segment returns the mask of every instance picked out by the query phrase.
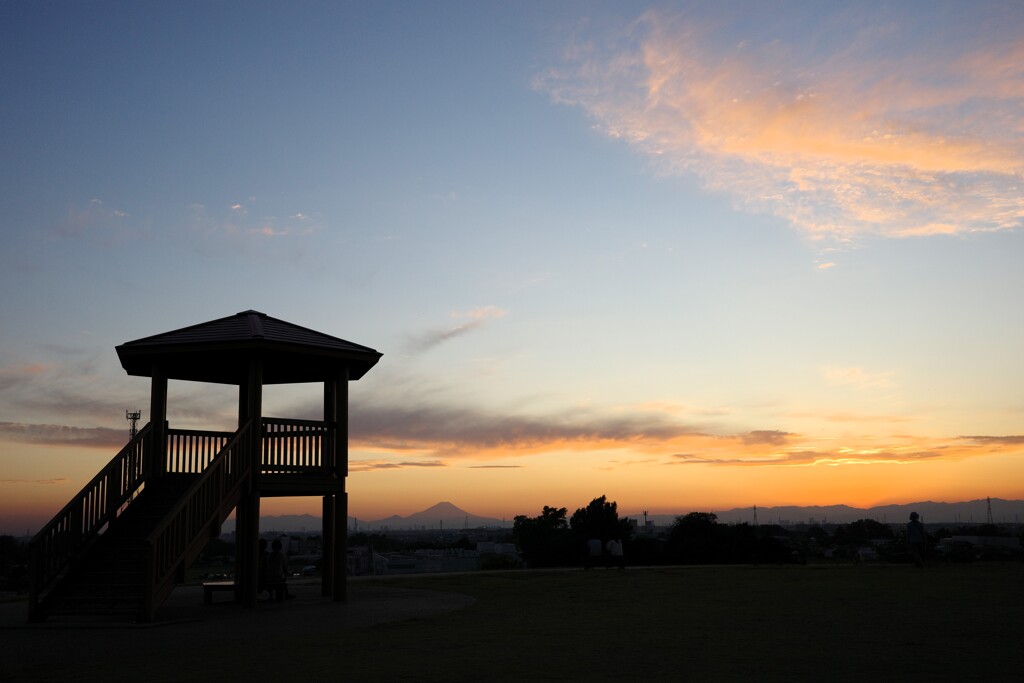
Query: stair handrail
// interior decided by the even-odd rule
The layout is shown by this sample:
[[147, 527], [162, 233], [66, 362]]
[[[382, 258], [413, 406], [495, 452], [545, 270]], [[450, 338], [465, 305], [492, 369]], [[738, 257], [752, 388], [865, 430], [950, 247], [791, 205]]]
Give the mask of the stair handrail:
[[49, 521], [30, 541], [30, 584], [29, 607], [30, 619], [34, 618], [37, 608], [67, 571], [99, 537], [106, 525], [124, 511], [145, 480], [145, 463], [152, 456], [151, 423], [143, 427], [100, 472]]
[[190, 553], [197, 553], [205, 542], [212, 526], [221, 524], [236, 504], [253, 471], [253, 439], [260, 436], [251, 421], [237, 431], [146, 539], [148, 576], [143, 619], [151, 620], [158, 606], [174, 587], [177, 570]]

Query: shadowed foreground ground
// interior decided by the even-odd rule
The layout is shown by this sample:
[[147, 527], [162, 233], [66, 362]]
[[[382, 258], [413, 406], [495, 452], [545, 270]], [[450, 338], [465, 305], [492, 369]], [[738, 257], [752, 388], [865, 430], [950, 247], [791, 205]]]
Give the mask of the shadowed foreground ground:
[[[0, 662], [0, 680], [130, 680], [235, 679], [254, 676], [294, 680], [349, 679], [438, 681], [619, 679], [624, 680], [817, 680], [1018, 680], [1024, 668], [1024, 563], [934, 566], [922, 571], [903, 565], [869, 566], [703, 567], [417, 576], [352, 582], [350, 604], [336, 605], [317, 598], [315, 586], [301, 586], [300, 599], [246, 611], [228, 604], [203, 607], [197, 589], [178, 589], [164, 622], [146, 627], [102, 628], [53, 624], [29, 629], [6, 621], [0, 633], [5, 661]], [[79, 652], [91, 652], [85, 661], [77, 659]]]

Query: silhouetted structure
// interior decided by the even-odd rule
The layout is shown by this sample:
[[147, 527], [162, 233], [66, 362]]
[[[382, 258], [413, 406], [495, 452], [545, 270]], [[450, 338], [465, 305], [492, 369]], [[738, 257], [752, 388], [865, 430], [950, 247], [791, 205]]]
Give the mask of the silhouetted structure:
[[[322, 594], [338, 601], [345, 599], [347, 494], [348, 382], [360, 379], [382, 357], [378, 351], [251, 311], [122, 344], [115, 349], [127, 374], [151, 378], [150, 421], [33, 540], [29, 618], [38, 621], [51, 614], [128, 613], [149, 621], [232, 510], [236, 510], [236, 599], [251, 607], [257, 599], [260, 497], [268, 496], [321, 496], [323, 508]], [[166, 423], [168, 379], [238, 385], [238, 430], [225, 432], [173, 429]], [[265, 384], [323, 382], [324, 406], [322, 421], [273, 418], [262, 416], [262, 391]]]
[[126, 410], [126, 418], [130, 424], [130, 428], [129, 432], [130, 440], [136, 438], [138, 431], [138, 422], [141, 418], [141, 410], [131, 411]]

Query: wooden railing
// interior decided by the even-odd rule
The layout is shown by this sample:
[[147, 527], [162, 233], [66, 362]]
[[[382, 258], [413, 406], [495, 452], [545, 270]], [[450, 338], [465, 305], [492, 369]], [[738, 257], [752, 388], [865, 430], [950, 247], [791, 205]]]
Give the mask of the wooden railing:
[[138, 491], [144, 480], [145, 465], [151, 453], [150, 441], [151, 425], [146, 425], [52, 520], [39, 531], [30, 543], [30, 592], [29, 617], [34, 620], [40, 604], [70, 565], [96, 541], [103, 530], [122, 510]]
[[222, 432], [176, 429], [168, 429], [167, 454], [165, 464], [165, 471], [169, 473], [201, 473], [232, 437], [234, 432]]
[[332, 451], [330, 447], [330, 434], [326, 422], [279, 418], [264, 418], [262, 422], [262, 445], [260, 465], [260, 473], [268, 475], [285, 474], [328, 474], [331, 466], [329, 455]]
[[258, 436], [250, 423], [237, 432], [210, 462], [201, 475], [147, 538], [147, 565], [149, 577], [143, 619], [151, 620], [157, 608], [174, 587], [179, 567], [197, 555], [213, 533], [213, 529], [223, 521], [238, 502], [252, 472], [256, 445], [252, 440]]
[[[212, 533], [234, 508], [254, 473], [269, 476], [299, 474], [330, 477], [334, 470], [331, 430], [326, 422], [265, 417], [257, 427], [250, 423], [235, 433], [169, 429], [162, 465], [166, 473], [199, 475], [194, 483], [146, 539], [148, 583], [143, 618], [151, 620], [158, 606], [173, 589], [180, 568], [196, 557]], [[152, 425], [145, 426], [31, 541], [30, 619], [45, 618], [40, 606], [70, 567], [90, 548], [111, 521], [121, 515], [144, 485], [146, 473], [153, 466]]]

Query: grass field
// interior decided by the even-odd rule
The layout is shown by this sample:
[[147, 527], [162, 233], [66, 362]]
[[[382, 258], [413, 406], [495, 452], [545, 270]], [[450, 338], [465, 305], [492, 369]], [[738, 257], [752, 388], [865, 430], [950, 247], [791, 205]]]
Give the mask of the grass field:
[[342, 671], [357, 676], [378, 676], [380, 680], [574, 680], [597, 679], [642, 680], [1019, 680], [1024, 671], [1024, 564], [934, 566], [921, 572], [908, 566], [694, 567], [618, 571], [562, 572], [439, 577], [418, 581], [420, 586], [472, 594], [479, 602], [470, 608], [426, 621], [383, 625], [330, 646]]
[[217, 612], [231, 618], [130, 630], [0, 632], [0, 638], [18, 635], [32, 648], [45, 653], [66, 638], [97, 655], [74, 665], [33, 656], [40, 666], [5, 677], [0, 663], [0, 680], [271, 680], [480, 681], [595, 680], [906, 681], [1019, 680], [1024, 672], [1024, 563], [980, 563], [964, 565], [933, 565], [922, 571], [907, 565], [869, 565], [636, 568], [613, 570], [532, 571], [391, 577], [353, 583], [352, 593], [399, 589], [460, 593], [476, 598], [469, 607], [427, 617], [358, 628], [331, 625], [332, 605], [308, 610], [297, 603], [255, 612]]

